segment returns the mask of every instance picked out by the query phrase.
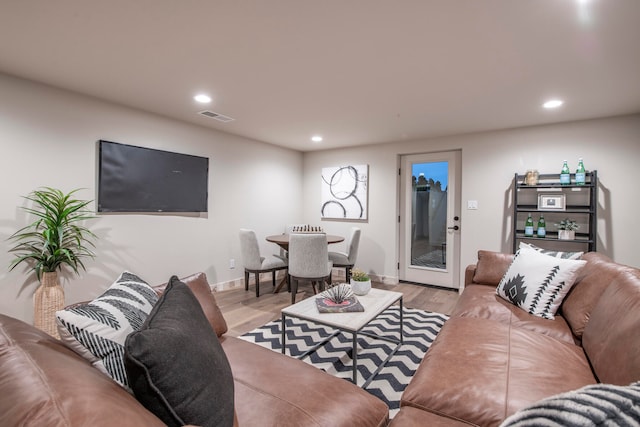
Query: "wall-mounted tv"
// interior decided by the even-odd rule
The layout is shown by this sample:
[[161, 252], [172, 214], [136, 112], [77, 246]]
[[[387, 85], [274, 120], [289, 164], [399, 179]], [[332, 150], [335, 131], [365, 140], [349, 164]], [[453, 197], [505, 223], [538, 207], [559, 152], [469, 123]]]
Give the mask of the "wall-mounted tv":
[[98, 183], [97, 208], [98, 212], [208, 212], [208, 158], [159, 150], [100, 140], [98, 144]]

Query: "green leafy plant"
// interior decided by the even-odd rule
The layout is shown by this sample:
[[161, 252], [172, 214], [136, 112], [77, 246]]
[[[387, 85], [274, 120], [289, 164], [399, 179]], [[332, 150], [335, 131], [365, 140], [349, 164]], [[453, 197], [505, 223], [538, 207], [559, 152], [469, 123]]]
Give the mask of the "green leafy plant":
[[353, 268], [351, 272], [351, 278], [356, 281], [369, 281], [370, 277], [363, 271], [357, 268]]
[[574, 231], [579, 229], [579, 226], [576, 221], [566, 218], [555, 224], [558, 230], [563, 230]]
[[82, 260], [87, 257], [94, 259], [95, 255], [89, 247], [96, 247], [92, 240], [97, 237], [90, 230], [80, 224], [84, 221], [95, 217], [86, 207], [91, 201], [74, 199], [73, 196], [79, 189], [74, 190], [66, 194], [59, 190], [48, 187], [43, 187], [32, 192], [25, 198], [33, 203], [33, 207], [23, 207], [24, 211], [35, 216], [37, 220], [8, 237], [17, 244], [8, 251], [17, 255], [10, 265], [10, 271], [25, 261], [35, 271], [39, 281], [42, 272], [53, 272], [64, 264], [68, 265], [75, 273], [79, 275], [79, 268], [86, 270]]

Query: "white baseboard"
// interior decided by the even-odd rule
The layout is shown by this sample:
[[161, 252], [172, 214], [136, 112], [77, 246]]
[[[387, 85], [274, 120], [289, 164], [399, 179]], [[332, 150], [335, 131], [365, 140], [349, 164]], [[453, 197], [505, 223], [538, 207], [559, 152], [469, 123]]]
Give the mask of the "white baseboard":
[[399, 281], [398, 277], [393, 276], [377, 275], [370, 275], [370, 276], [373, 281], [382, 283], [386, 285], [398, 285]]
[[[220, 292], [233, 289], [244, 289], [244, 278], [238, 278], [223, 282], [219, 282], [210, 286], [213, 292]], [[271, 283], [272, 277], [271, 273], [261, 273], [260, 276], [260, 284], [267, 284]], [[285, 274], [284, 271], [276, 271], [276, 281], [278, 282], [285, 278]], [[255, 283], [253, 274], [250, 274], [249, 279], [249, 287], [254, 286]]]
[[[223, 282], [219, 282], [215, 284], [211, 284], [210, 286], [213, 292], [220, 292], [235, 289], [244, 289], [244, 278], [238, 278]], [[382, 283], [386, 285], [398, 285], [399, 281], [398, 277], [381, 275], [369, 275], [373, 281]], [[332, 278], [333, 284], [346, 281], [345, 268], [336, 269], [338, 268], [332, 270]], [[260, 283], [269, 283], [271, 280], [271, 273], [264, 273], [260, 275]], [[279, 281], [285, 277], [285, 273], [282, 271], [276, 272], [276, 280]], [[250, 286], [254, 285], [253, 275], [250, 275]]]

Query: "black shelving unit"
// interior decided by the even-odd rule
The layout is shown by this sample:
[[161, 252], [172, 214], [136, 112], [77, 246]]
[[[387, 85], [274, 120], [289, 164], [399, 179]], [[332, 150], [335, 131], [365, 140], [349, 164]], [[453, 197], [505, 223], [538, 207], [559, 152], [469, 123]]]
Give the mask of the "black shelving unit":
[[[513, 252], [516, 252], [521, 241], [527, 241], [531, 244], [553, 250], [579, 251], [596, 251], [597, 235], [597, 200], [598, 182], [597, 171], [586, 172], [585, 185], [575, 185], [575, 175], [571, 173], [571, 185], [560, 185], [560, 174], [539, 174], [537, 185], [529, 185], [525, 183], [525, 175], [515, 174], [514, 178], [512, 231], [513, 239]], [[577, 221], [581, 228], [575, 232], [575, 240], [559, 240], [555, 224], [565, 218], [569, 218]], [[563, 194], [565, 198], [564, 209], [544, 209], [538, 205], [539, 195], [558, 195]], [[546, 238], [536, 237], [535, 230], [540, 215], [544, 215], [546, 224]], [[534, 237], [524, 235], [524, 224], [530, 212], [534, 221]]]

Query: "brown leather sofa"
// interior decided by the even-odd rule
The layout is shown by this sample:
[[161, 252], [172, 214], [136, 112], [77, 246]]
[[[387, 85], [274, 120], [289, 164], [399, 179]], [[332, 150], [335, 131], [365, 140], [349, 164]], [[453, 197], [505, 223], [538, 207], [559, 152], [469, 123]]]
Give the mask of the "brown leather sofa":
[[[59, 341], [23, 322], [0, 314], [0, 426], [88, 426], [151, 427], [165, 425], [148, 411], [130, 394]], [[197, 297], [210, 323], [219, 337], [232, 369], [234, 379], [236, 424], [240, 426], [384, 426], [388, 424], [388, 409], [385, 403], [347, 381], [333, 377], [305, 363], [230, 336], [225, 336], [227, 326], [203, 273], [199, 273], [183, 279]], [[156, 288], [160, 294], [164, 285]]]
[[494, 290], [513, 259], [513, 255], [479, 250], [477, 263], [466, 268], [465, 288], [454, 310], [429, 350], [402, 396], [401, 409], [389, 426], [496, 426], [513, 413], [544, 398], [598, 382], [625, 385], [640, 379], [640, 270], [618, 264], [598, 253], [587, 253], [581, 258], [588, 261], [581, 270], [574, 286], [564, 300], [554, 321], [531, 315], [497, 296]]

